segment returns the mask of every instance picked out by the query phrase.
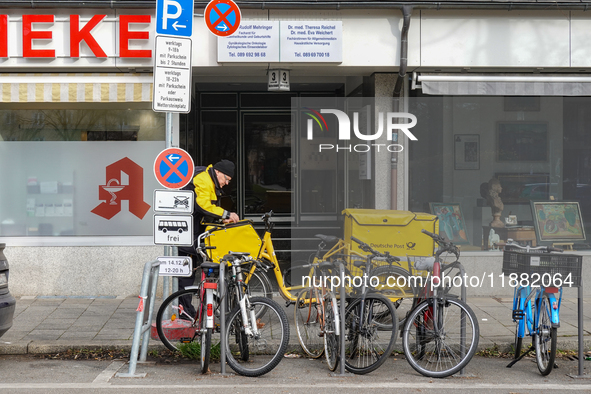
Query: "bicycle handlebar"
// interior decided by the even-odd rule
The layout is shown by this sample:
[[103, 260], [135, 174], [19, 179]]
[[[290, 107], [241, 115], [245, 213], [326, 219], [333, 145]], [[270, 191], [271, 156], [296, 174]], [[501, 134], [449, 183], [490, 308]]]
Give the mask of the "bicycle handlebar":
[[266, 222], [274, 215], [273, 210], [270, 211], [265, 213], [261, 218], [264, 222]]
[[457, 246], [450, 241], [446, 241], [442, 236], [428, 231], [424, 229], [421, 229], [421, 232], [431, 237], [439, 246], [438, 251], [435, 253], [438, 258], [442, 253], [447, 252], [454, 254], [457, 257], [455, 258], [459, 260], [460, 252]]
[[553, 252], [557, 252], [561, 253], [565, 250], [558, 248], [557, 248], [550, 246], [539, 246], [535, 247], [529, 246], [524, 246], [520, 245], [512, 240], [513, 239], [508, 239], [506, 246], [508, 246], [516, 248], [525, 250], [526, 252], [533, 251], [545, 251], [548, 253]]

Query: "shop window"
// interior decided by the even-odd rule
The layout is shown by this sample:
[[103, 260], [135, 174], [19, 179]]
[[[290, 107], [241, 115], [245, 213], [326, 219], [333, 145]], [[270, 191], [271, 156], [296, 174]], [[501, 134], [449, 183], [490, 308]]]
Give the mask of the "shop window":
[[153, 232], [151, 208], [154, 189], [160, 188], [153, 174], [154, 159], [164, 146], [165, 120], [164, 114], [147, 110], [109, 109], [16, 109], [0, 111], [0, 119], [5, 119], [0, 131], [0, 199], [0, 237], [22, 236], [150, 236]]
[[[512, 238], [529, 245], [539, 242], [534, 226], [539, 224], [532, 212], [532, 201], [574, 201], [580, 205], [581, 219], [564, 221], [562, 231], [591, 231], [591, 167], [589, 163], [591, 155], [591, 116], [588, 109], [591, 104], [591, 99], [586, 97], [533, 97], [513, 98], [482, 96], [424, 96], [410, 98], [409, 111], [417, 117], [419, 123], [412, 129], [418, 140], [409, 142], [409, 210], [438, 213], [445, 235], [464, 245], [464, 250], [488, 250], [495, 247], [488, 242], [491, 228], [502, 243]], [[588, 241], [579, 239], [570, 242], [564, 241], [579, 249], [588, 248]], [[443, 211], [433, 212], [444, 208], [457, 220], [449, 221]], [[493, 189], [495, 184], [500, 184], [498, 198]], [[494, 213], [499, 214], [496, 222]]]

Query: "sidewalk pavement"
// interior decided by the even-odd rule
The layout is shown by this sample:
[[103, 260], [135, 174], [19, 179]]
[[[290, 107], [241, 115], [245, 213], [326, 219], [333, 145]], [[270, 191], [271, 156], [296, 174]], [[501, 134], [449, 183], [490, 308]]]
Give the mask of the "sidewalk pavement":
[[[69, 349], [131, 349], [139, 298], [135, 297], [65, 297], [23, 296], [17, 298], [16, 312], [12, 328], [0, 338], [0, 354], [42, 354], [63, 352]], [[470, 297], [467, 301], [477, 316], [480, 327], [479, 349], [486, 349], [496, 345], [502, 350], [508, 350], [514, 342], [515, 323], [511, 320], [512, 298]], [[563, 298], [560, 314], [561, 325], [558, 331], [558, 348], [564, 350], [578, 350], [578, 321], [577, 314], [578, 306], [576, 298]], [[584, 298], [584, 350], [588, 351], [591, 346], [591, 298]], [[290, 347], [299, 348], [293, 320], [293, 306], [285, 311], [292, 322], [291, 329]], [[158, 340], [150, 340], [150, 347], [164, 347]], [[277, 293], [274, 297], [281, 305], [286, 305]], [[156, 299], [156, 309], [161, 301]], [[396, 345], [400, 345], [399, 338]]]

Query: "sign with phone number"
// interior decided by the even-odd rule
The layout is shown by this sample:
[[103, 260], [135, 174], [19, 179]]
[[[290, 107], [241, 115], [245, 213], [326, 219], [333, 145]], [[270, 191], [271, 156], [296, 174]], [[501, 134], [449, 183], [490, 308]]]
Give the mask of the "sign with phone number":
[[165, 256], [163, 257], [158, 257], [158, 261], [160, 262], [159, 273], [160, 276], [172, 276], [187, 277], [191, 276], [192, 272], [192, 261], [191, 257], [187, 256]]
[[250, 21], [241, 25], [236, 33], [230, 37], [218, 37], [218, 62], [332, 62], [337, 63], [342, 62], [342, 21]]

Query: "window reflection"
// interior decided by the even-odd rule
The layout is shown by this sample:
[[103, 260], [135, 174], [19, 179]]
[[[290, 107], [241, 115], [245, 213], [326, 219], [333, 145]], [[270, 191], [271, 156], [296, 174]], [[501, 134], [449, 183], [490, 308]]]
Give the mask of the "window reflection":
[[165, 125], [164, 114], [146, 110], [106, 110], [60, 109], [50, 109], [42, 110], [37, 109], [33, 110], [0, 110], [0, 119], [4, 119], [4, 124], [0, 131], [0, 141], [154, 141], [162, 139]]

